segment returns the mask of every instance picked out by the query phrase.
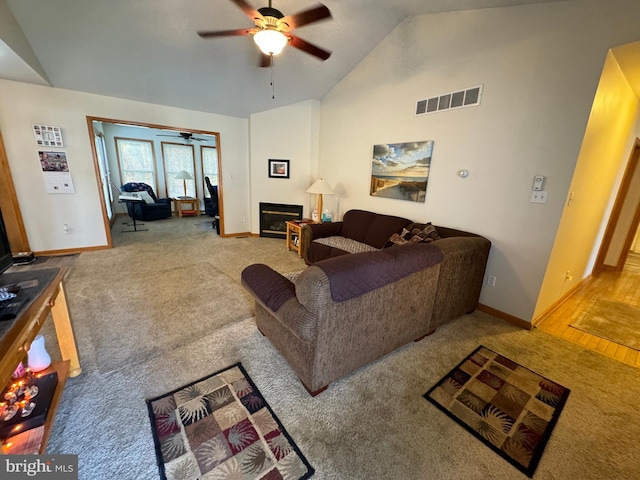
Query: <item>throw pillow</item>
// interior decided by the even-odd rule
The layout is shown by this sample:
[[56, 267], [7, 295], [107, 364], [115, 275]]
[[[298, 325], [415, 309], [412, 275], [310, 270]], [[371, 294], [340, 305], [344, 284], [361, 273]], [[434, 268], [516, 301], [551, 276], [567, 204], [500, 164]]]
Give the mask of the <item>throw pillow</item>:
[[139, 191], [134, 193], [148, 204], [154, 204], [155, 202], [148, 192], [146, 191]]
[[429, 221], [423, 229], [418, 228], [414, 228], [410, 231], [405, 228], [403, 230], [400, 234], [396, 233], [391, 236], [383, 248], [387, 248], [396, 245], [402, 245], [402, 244], [419, 242], [428, 243], [441, 239], [435, 227]]
[[434, 226], [430, 222], [425, 225], [424, 229], [418, 234], [422, 238], [428, 243], [441, 239], [441, 237]]

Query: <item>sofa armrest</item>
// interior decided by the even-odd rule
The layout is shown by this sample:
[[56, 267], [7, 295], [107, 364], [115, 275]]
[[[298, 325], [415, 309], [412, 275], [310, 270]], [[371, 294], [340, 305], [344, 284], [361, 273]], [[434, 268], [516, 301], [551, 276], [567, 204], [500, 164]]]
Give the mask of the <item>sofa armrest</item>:
[[303, 240], [302, 251], [307, 252], [312, 241], [319, 238], [334, 236], [340, 236], [342, 229], [342, 222], [328, 222], [330, 223], [307, 224], [303, 226], [303, 231], [302, 236]]
[[307, 230], [305, 230], [305, 236], [311, 240], [312, 242], [314, 239], [332, 236], [337, 236], [341, 235], [343, 222], [329, 222], [327, 223], [307, 224], [303, 227]]
[[482, 287], [491, 244], [487, 238], [477, 235], [459, 236], [445, 237], [430, 244], [441, 250], [444, 255], [444, 259], [441, 265], [438, 287], [432, 323], [435, 328], [450, 320], [466, 313], [470, 313], [476, 308]]
[[241, 278], [241, 283], [251, 294], [254, 298], [266, 308], [274, 312], [278, 311], [284, 303], [296, 296], [295, 289], [295, 285], [288, 279], [264, 264], [254, 264], [247, 267], [242, 271]]
[[154, 203], [159, 204], [171, 205], [172, 199], [170, 198], [160, 198]]

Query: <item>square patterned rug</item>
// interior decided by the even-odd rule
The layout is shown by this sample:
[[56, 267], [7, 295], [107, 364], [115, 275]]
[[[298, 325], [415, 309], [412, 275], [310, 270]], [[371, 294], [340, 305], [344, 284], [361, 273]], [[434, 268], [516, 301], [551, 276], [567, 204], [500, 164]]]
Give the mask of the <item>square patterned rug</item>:
[[533, 476], [552, 431], [567, 400], [570, 390], [484, 347], [480, 346], [429, 390], [424, 397], [529, 477]]
[[240, 363], [156, 398], [147, 400], [161, 478], [171, 480], [243, 478], [241, 479], [308, 479], [315, 472], [286, 431]]

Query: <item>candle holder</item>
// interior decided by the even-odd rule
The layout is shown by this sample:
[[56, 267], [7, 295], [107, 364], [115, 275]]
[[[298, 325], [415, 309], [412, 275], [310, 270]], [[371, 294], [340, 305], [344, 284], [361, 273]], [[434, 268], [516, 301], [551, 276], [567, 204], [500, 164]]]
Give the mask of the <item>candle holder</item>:
[[56, 372], [45, 375], [35, 375], [27, 368], [24, 376], [14, 380], [7, 386], [0, 397], [0, 439], [6, 439], [15, 434], [44, 424], [58, 380]]

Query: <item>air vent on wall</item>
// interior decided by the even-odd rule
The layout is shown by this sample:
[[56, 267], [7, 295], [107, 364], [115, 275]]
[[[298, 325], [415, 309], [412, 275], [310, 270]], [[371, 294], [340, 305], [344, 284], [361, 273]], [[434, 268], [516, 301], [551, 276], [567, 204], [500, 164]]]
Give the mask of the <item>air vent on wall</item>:
[[417, 101], [416, 108], [416, 115], [422, 115], [434, 113], [442, 111], [479, 105], [482, 94], [482, 85], [464, 90], [448, 93], [422, 100]]

